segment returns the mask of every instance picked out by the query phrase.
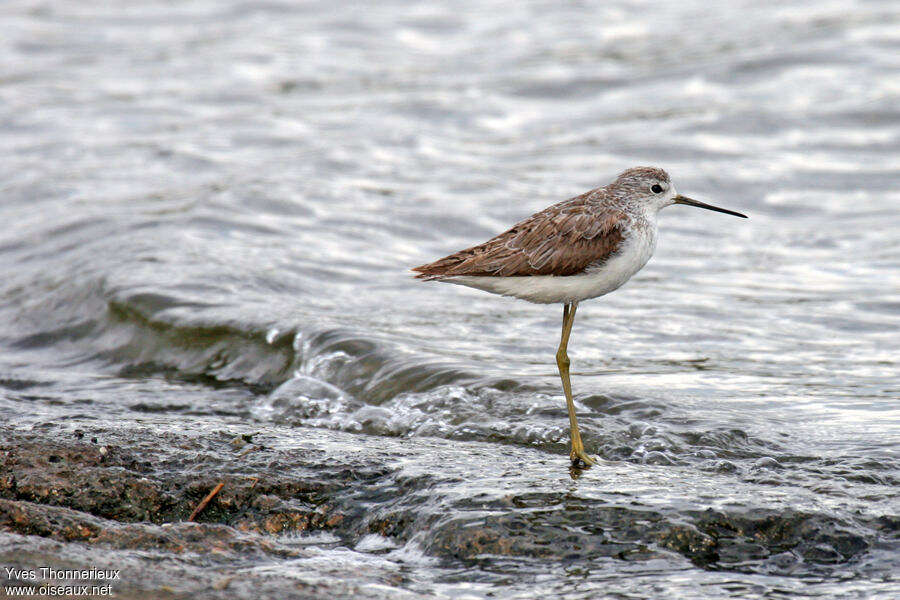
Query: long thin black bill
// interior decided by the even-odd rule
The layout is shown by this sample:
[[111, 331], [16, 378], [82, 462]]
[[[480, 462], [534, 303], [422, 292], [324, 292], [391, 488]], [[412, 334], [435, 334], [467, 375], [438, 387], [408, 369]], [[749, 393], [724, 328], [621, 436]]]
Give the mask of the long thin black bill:
[[691, 199], [681, 195], [679, 195], [674, 198], [676, 204], [683, 204], [697, 207], [719, 212], [744, 218], [748, 218], [747, 216], [741, 213], [718, 207]]

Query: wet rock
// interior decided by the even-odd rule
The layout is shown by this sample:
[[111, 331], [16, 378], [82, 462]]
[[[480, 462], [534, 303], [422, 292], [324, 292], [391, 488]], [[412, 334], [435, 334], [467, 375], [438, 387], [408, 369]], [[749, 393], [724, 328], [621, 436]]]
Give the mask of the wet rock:
[[693, 526], [689, 525], [672, 525], [657, 535], [660, 545], [676, 552], [690, 559], [696, 564], [707, 565], [719, 561], [718, 545], [715, 539], [708, 535], [703, 533]]
[[[787, 551], [799, 552], [807, 561], [825, 563], [839, 562], [861, 554], [869, 547], [869, 542], [856, 531], [857, 527], [828, 516], [788, 510], [777, 513], [767, 511], [752, 510], [742, 513], [725, 513], [710, 511], [703, 516], [699, 524], [700, 529], [719, 539], [720, 547], [733, 546], [721, 552], [735, 560], [745, 561]], [[843, 548], [845, 552], [838, 552], [835, 547]], [[743, 548], [736, 548], [734, 544], [743, 544]]]
[[[220, 570], [199, 569], [180, 589], [214, 590], [224, 598], [246, 588], [228, 572], [254, 556], [262, 563], [311, 559], [314, 571], [331, 568], [335, 560], [318, 560], [307, 548], [343, 548], [342, 561], [364, 553], [370, 556], [417, 552], [462, 568], [482, 560], [547, 561], [581, 569], [600, 560], [657, 561], [682, 570], [686, 562], [714, 572], [734, 568], [743, 572], [828, 575], [829, 569], [848, 569], [874, 547], [891, 547], [898, 521], [892, 514], [866, 517], [794, 510], [777, 491], [748, 494], [740, 504], [742, 482], [727, 472], [710, 475], [698, 470], [603, 462], [571, 481], [564, 460], [549, 460], [538, 450], [510, 447], [499, 461], [493, 445], [442, 440], [382, 438], [321, 430], [290, 428], [275, 434], [260, 432], [247, 441], [238, 427], [186, 433], [176, 429], [141, 427], [110, 429], [79, 422], [80, 437], [63, 427], [41, 427], [26, 432], [0, 427], [0, 545], [13, 538], [22, 547], [49, 552], [47, 560], [62, 560], [78, 547], [121, 552], [152, 552], [166, 560], [197, 560], [224, 565]], [[137, 563], [127, 585], [161, 594], [152, 563]], [[198, 503], [220, 482], [225, 484], [193, 523], [185, 522]], [[697, 497], [718, 498], [724, 485], [731, 487], [728, 507], [706, 507]], [[379, 572], [362, 579], [383, 581], [393, 592], [396, 575]], [[311, 584], [298, 593], [333, 595], [334, 589]], [[350, 581], [369, 567], [335, 578]], [[301, 541], [325, 535], [317, 546]], [[102, 445], [86, 442], [91, 436], [102, 440]], [[235, 449], [233, 439], [246, 440]]]
[[586, 531], [582, 525], [594, 524], [594, 519], [583, 511], [556, 510], [494, 515], [475, 521], [463, 519], [451, 521], [439, 527], [435, 536], [426, 547], [432, 553], [462, 559], [474, 559], [485, 555], [502, 556], [512, 556], [564, 560], [585, 559], [616, 556], [636, 547], [635, 543], [614, 541], [604, 535]]
[[297, 553], [285, 548], [279, 548], [268, 540], [245, 536], [233, 528], [215, 524], [177, 523], [160, 526], [148, 523], [121, 523], [109, 521], [66, 508], [44, 506], [28, 502], [0, 500], [0, 530], [69, 542], [86, 542], [119, 549], [164, 551], [169, 553], [180, 554], [187, 552], [214, 553], [237, 552], [248, 554], [275, 554], [286, 557]]
[[731, 473], [739, 471], [739, 467], [733, 462], [728, 460], [722, 460], [716, 462], [713, 466], [713, 470], [720, 473]]
[[803, 558], [812, 562], [833, 564], [842, 561], [842, 555], [828, 544], [817, 544], [808, 548], [803, 551]]
[[[119, 574], [110, 583], [114, 596], [123, 600], [157, 598], [203, 600], [232, 600], [236, 598], [314, 600], [323, 598], [377, 600], [413, 600], [427, 597], [399, 588], [393, 573], [386, 573], [374, 566], [354, 565], [353, 569], [341, 569], [337, 565], [327, 579], [306, 566], [315, 564], [316, 556], [308, 551], [288, 549], [282, 557], [277, 554], [258, 554], [252, 545], [206, 547], [203, 543], [193, 545], [197, 550], [174, 554], [168, 551], [120, 549], [106, 544], [65, 543], [51, 539], [0, 532], [0, 563], [6, 567], [22, 569], [39, 569], [46, 566], [55, 569], [102, 569]], [[280, 558], [287, 564], [301, 564], [301, 568], [284, 575], [270, 571], [245, 568], [249, 561], [271, 561]], [[226, 540], [235, 533], [226, 534], [227, 526], [184, 524], [182, 533], [196, 533], [198, 541], [217, 534]], [[0, 576], [0, 582], [33, 588], [36, 598], [40, 584], [59, 584], [60, 580], [43, 579], [39, 576], [37, 581], [7, 580]], [[232, 550], [246, 556], [240, 563], [234, 560]], [[82, 583], [96, 583], [96, 580], [73, 580]], [[135, 547], [143, 548], [147, 546], [139, 543]], [[177, 533], [169, 539], [179, 538]]]
[[781, 464], [773, 458], [769, 457], [763, 457], [753, 462], [753, 469], [779, 469], [783, 468]]
[[642, 458], [642, 463], [650, 465], [671, 465], [675, 464], [675, 460], [663, 452], [657, 451], [649, 451]]

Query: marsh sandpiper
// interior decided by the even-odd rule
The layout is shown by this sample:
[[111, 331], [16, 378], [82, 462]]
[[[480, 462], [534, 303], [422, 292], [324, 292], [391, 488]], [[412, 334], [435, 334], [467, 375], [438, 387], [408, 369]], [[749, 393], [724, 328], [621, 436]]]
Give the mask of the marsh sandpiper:
[[658, 234], [657, 215], [662, 208], [675, 204], [685, 204], [746, 218], [743, 214], [703, 203], [678, 194], [667, 173], [660, 168], [636, 167], [623, 172], [611, 183], [551, 206], [531, 216], [490, 240], [413, 269], [419, 278], [458, 284], [542, 304], [563, 303], [562, 334], [556, 357], [570, 421], [570, 458], [574, 466], [590, 466], [595, 461], [586, 454], [578, 428], [569, 375], [568, 341], [579, 302], [604, 295], [620, 287], [647, 263], [655, 250]]

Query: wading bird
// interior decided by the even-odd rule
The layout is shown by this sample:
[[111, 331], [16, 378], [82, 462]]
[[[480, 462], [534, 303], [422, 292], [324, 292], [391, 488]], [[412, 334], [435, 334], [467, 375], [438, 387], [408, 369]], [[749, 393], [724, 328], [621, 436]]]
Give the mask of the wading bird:
[[665, 170], [649, 167], [636, 167], [624, 171], [612, 183], [551, 206], [531, 216], [486, 242], [413, 269], [419, 278], [463, 285], [536, 303], [563, 303], [562, 334], [556, 357], [570, 421], [571, 459], [574, 465], [590, 466], [594, 461], [585, 452], [578, 427], [571, 389], [567, 347], [578, 303], [584, 300], [604, 295], [620, 287], [646, 264], [655, 250], [658, 234], [657, 215], [662, 208], [675, 204], [685, 204], [746, 218], [743, 214], [703, 203], [678, 194]]

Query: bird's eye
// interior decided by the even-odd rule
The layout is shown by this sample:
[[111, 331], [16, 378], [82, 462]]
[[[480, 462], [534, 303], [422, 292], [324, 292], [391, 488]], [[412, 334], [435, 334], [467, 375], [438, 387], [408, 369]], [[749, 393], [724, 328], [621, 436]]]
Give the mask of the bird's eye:
[[664, 190], [663, 189], [659, 184], [655, 184], [651, 187], [651, 191], [654, 193], [660, 193]]

